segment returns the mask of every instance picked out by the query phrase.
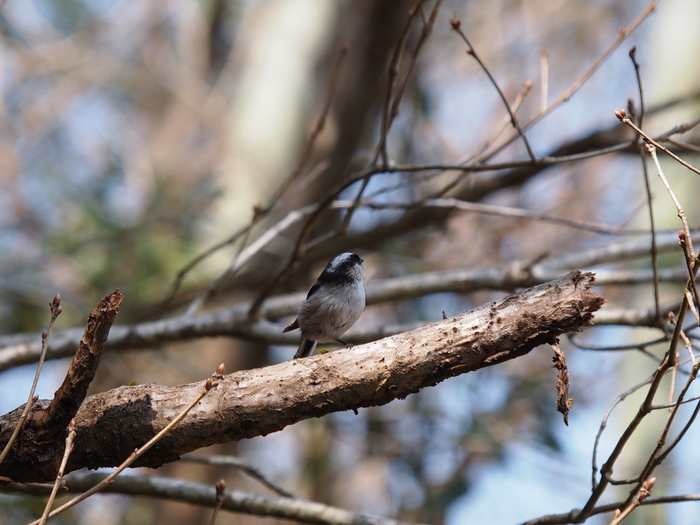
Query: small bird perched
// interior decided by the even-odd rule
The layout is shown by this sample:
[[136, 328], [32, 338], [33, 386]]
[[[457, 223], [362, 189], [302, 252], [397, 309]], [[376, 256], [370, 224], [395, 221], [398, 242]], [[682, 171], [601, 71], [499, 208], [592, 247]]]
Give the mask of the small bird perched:
[[305, 300], [300, 307], [297, 319], [283, 330], [284, 333], [300, 327], [302, 338], [294, 359], [309, 356], [318, 342], [337, 341], [349, 346], [339, 338], [357, 321], [365, 307], [365, 292], [363, 284], [364, 271], [362, 266], [363, 260], [354, 253], [344, 253], [337, 256], [329, 262], [315, 283], [309, 291]]

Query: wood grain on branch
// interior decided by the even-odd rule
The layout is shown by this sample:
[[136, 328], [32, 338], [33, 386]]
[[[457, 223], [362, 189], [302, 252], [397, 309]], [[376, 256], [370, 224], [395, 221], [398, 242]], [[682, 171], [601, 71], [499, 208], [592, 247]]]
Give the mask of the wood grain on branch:
[[[269, 434], [301, 420], [334, 412], [386, 404], [449, 378], [518, 357], [566, 332], [578, 331], [589, 323], [605, 300], [589, 289], [595, 275], [576, 271], [554, 281], [525, 290], [449, 319], [361, 346], [257, 369], [230, 373], [177, 426], [133, 466], [155, 467], [179, 459], [180, 455], [208, 445]], [[87, 398], [76, 415], [77, 431], [75, 446], [66, 470], [115, 466], [159, 431], [191, 400], [203, 384], [199, 382], [175, 387], [152, 384], [116, 388]], [[21, 448], [0, 465], [0, 475], [20, 481], [44, 481], [54, 478], [62, 455], [60, 439], [40, 446], [23, 439]], [[0, 444], [9, 437], [16, 410], [0, 418]], [[39, 409], [47, 405], [39, 401]]]

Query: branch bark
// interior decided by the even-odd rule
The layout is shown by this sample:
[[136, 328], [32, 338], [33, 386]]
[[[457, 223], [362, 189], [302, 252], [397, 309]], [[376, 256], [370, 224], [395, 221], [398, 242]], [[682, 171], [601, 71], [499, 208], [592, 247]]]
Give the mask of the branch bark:
[[[261, 516], [281, 518], [300, 522], [327, 525], [409, 525], [393, 519], [366, 515], [304, 499], [265, 495], [227, 489], [224, 494], [222, 508], [229, 511]], [[216, 495], [214, 486], [179, 479], [157, 476], [122, 476], [116, 478], [110, 485], [103, 489], [101, 493], [111, 493], [150, 497], [188, 503], [205, 507], [213, 507]], [[106, 474], [79, 472], [66, 477], [66, 488], [70, 493], [85, 492], [106, 478]], [[24, 485], [11, 483], [6, 488], [7, 492], [45, 496], [50, 492], [50, 488], [36, 485]]]
[[[616, 262], [648, 256], [651, 240], [645, 236], [596, 246], [535, 262], [528, 260], [513, 261], [504, 265], [430, 272], [369, 282], [367, 286], [367, 304], [374, 304], [442, 292], [467, 293], [478, 290], [512, 290], [544, 283], [573, 268]], [[181, 342], [201, 337], [234, 337], [271, 344], [298, 345], [298, 335], [292, 333], [282, 334], [280, 326], [267, 320], [295, 314], [305, 296], [306, 292], [279, 295], [264, 302], [261, 320], [252, 321], [247, 314], [251, 303], [244, 302], [224, 309], [206, 312], [195, 316], [182, 316], [130, 325], [117, 325], [112, 328], [106, 350], [130, 350], [155, 347], [175, 341]], [[41, 349], [39, 336], [35, 334], [0, 335], [0, 371], [37, 361]], [[653, 281], [653, 272], [644, 269], [610, 270], [603, 269], [597, 272], [597, 284], [602, 285], [629, 285]], [[83, 333], [81, 327], [55, 331], [50, 342], [47, 360], [71, 356]], [[354, 328], [347, 335], [347, 341], [356, 344], [371, 341], [414, 327], [380, 327]], [[675, 230], [657, 233], [657, 249], [660, 254], [678, 249], [678, 236]], [[620, 310], [607, 318], [612, 325], [619, 318], [622, 324], [658, 325], [655, 318], [648, 319], [635, 313], [625, 317]], [[676, 269], [665, 269], [660, 272], [660, 281], [686, 283], [687, 271], [684, 266]], [[693, 242], [700, 243], [700, 233], [694, 231]]]
[[122, 301], [123, 296], [118, 289], [105, 296], [98, 304], [89, 316], [85, 330], [62, 384], [56, 392], [49, 406], [44, 410], [35, 414], [27, 428], [35, 431], [35, 436], [38, 441], [46, 441], [52, 439], [66, 428], [78, 410], [86, 396], [88, 388], [94, 377], [102, 352], [105, 347], [109, 333]]
[[[335, 412], [385, 404], [452, 377], [521, 356], [541, 344], [553, 342], [560, 334], [579, 330], [590, 322], [605, 300], [589, 289], [595, 274], [575, 271], [554, 281], [525, 290], [452, 318], [361, 346], [253, 370], [236, 372], [226, 376], [181, 423], [132, 466], [156, 467], [177, 460], [181, 454], [212, 444], [269, 434], [301, 420]], [[87, 398], [76, 415], [77, 430], [76, 444], [66, 470], [115, 466], [164, 427], [202, 387], [202, 382], [172, 387], [152, 384], [117, 388]], [[61, 440], [40, 444], [24, 439], [21, 447], [0, 466], [0, 475], [19, 481], [44, 481], [54, 478], [62, 455]], [[0, 418], [0, 447], [9, 437], [16, 410]]]

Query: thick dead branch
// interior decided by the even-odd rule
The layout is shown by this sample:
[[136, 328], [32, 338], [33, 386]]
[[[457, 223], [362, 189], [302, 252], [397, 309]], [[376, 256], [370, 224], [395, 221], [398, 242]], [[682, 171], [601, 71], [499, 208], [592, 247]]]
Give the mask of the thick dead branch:
[[56, 392], [53, 399], [47, 408], [39, 413], [35, 412], [27, 430], [31, 430], [38, 441], [48, 441], [64, 430], [77, 412], [87, 393], [88, 388], [93, 379], [98, 366], [101, 354], [105, 347], [109, 333], [124, 296], [119, 291], [115, 290], [103, 298], [96, 306], [88, 318], [84, 333], [81, 339], [62, 384]]
[[[163, 439], [132, 466], [156, 467], [178, 459], [181, 454], [212, 444], [269, 434], [301, 420], [334, 412], [386, 404], [454, 376], [522, 356], [540, 344], [551, 343], [561, 334], [579, 330], [590, 322], [605, 300], [589, 289], [595, 275], [576, 271], [554, 281], [517, 293], [455, 317], [365, 345], [258, 369], [229, 374]], [[66, 470], [116, 466], [172, 420], [203, 386], [199, 382], [173, 387], [151, 384], [119, 388], [87, 398], [76, 415], [77, 431], [76, 444]], [[20, 481], [43, 481], [54, 478], [62, 455], [60, 440], [39, 446], [30, 440], [23, 440], [21, 447], [0, 466], [0, 475]], [[0, 418], [0, 445], [8, 439], [18, 409]], [[38, 402], [41, 410], [47, 403]]]

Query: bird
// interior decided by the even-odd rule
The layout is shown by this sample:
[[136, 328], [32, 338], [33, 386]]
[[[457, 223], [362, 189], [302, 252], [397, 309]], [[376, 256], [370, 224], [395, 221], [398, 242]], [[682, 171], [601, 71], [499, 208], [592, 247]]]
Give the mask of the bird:
[[362, 265], [364, 260], [354, 253], [346, 252], [335, 257], [326, 266], [310, 290], [300, 306], [296, 320], [284, 329], [283, 333], [299, 328], [302, 338], [294, 359], [306, 357], [312, 353], [318, 342], [327, 342], [336, 341], [348, 346], [340, 337], [357, 321], [365, 307], [364, 272]]

